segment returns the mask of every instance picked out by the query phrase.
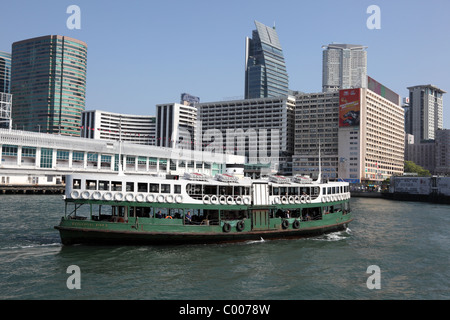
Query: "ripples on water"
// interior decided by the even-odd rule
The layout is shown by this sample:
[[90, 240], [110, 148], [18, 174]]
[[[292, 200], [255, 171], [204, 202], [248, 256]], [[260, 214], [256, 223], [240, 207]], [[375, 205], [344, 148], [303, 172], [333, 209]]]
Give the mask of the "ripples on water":
[[[450, 224], [449, 207], [444, 205], [357, 198], [351, 200], [355, 218], [347, 230], [307, 239], [267, 241], [263, 240], [234, 244], [170, 246], [61, 246], [59, 236], [53, 226], [58, 224], [64, 207], [61, 196], [45, 195], [1, 195], [0, 200], [1, 205], [0, 244], [0, 299], [168, 299], [172, 300], [221, 299], [246, 300], [261, 299], [282, 300], [305, 299], [450, 299], [449, 280], [450, 235], [447, 230]], [[81, 290], [68, 290], [66, 268], [71, 265], [78, 265], [81, 270]], [[381, 290], [369, 290], [365, 284], [369, 275], [366, 271], [369, 265], [378, 265], [381, 270]]]

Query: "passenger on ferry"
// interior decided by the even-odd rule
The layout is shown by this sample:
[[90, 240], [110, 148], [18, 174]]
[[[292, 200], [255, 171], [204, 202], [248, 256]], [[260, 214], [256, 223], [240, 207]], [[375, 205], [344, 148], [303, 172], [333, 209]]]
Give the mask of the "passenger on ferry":
[[162, 217], [161, 211], [158, 211], [157, 215], [156, 213], [156, 218], [157, 218], [161, 219]]
[[191, 224], [192, 220], [192, 218], [190, 214], [190, 211], [188, 211], [185, 217], [185, 221], [186, 223]]

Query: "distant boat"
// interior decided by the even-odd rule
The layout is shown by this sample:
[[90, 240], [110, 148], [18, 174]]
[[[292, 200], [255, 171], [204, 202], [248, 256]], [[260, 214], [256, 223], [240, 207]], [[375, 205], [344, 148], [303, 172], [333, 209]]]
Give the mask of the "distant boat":
[[316, 181], [304, 176], [297, 176], [290, 178], [278, 175], [256, 180], [238, 177], [231, 174], [220, 174], [212, 178], [200, 173], [187, 173], [182, 177], [173, 177], [169, 179], [158, 177], [130, 175], [102, 175], [74, 174], [66, 177], [65, 214], [59, 225], [54, 227], [60, 232], [61, 241], [65, 245], [82, 244], [170, 244], [215, 243], [255, 240], [262, 241], [270, 239], [307, 237], [346, 229], [352, 218], [349, 202], [350, 194], [348, 182], [333, 182], [321, 183], [320, 178]]

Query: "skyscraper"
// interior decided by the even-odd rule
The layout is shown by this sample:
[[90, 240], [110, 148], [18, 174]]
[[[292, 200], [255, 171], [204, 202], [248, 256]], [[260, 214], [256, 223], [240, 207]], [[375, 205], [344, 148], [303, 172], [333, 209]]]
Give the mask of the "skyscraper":
[[256, 30], [253, 30], [252, 39], [246, 37], [245, 72], [245, 99], [285, 96], [288, 94], [288, 76], [283, 53], [275, 27], [272, 28], [264, 25], [259, 22], [255, 21]]
[[10, 93], [10, 87], [11, 67], [11, 54], [9, 53], [0, 51], [0, 93]]
[[434, 140], [435, 136], [436, 130], [443, 129], [443, 94], [446, 92], [430, 84], [428, 85], [421, 85], [408, 87], [409, 93], [409, 105], [407, 117], [405, 123], [405, 129], [406, 133], [414, 135], [414, 142], [419, 143], [424, 140]]
[[330, 44], [327, 46], [323, 46], [323, 69], [322, 92], [336, 92], [341, 89], [356, 88], [367, 88], [367, 56], [366, 47], [360, 45], [342, 44]]
[[87, 58], [87, 44], [79, 40], [59, 35], [50, 35], [12, 43], [11, 92], [13, 96], [13, 128], [59, 134], [79, 136], [81, 125], [81, 114], [85, 107], [86, 74]]

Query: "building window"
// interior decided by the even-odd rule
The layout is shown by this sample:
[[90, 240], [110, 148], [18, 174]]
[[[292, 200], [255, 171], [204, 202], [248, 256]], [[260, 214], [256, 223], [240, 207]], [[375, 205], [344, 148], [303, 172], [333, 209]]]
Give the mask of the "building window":
[[41, 148], [41, 152], [40, 165], [41, 168], [52, 168], [52, 163], [53, 149]]

